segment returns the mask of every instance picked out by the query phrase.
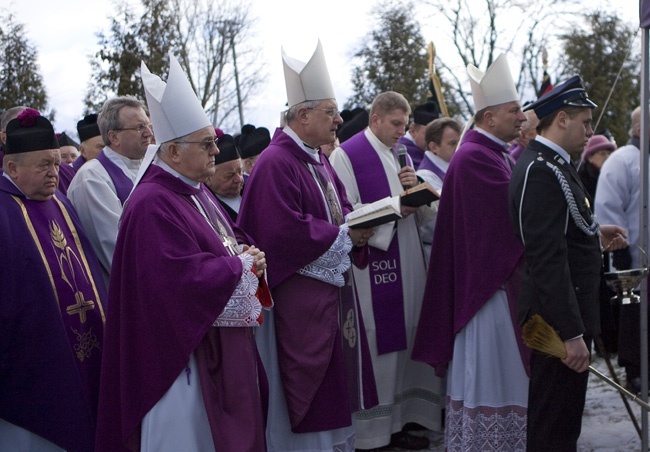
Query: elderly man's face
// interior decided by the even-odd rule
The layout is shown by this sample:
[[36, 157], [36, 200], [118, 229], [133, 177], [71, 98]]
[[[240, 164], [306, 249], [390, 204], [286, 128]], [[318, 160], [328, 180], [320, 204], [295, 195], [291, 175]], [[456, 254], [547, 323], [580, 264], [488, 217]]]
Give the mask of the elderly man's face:
[[209, 177], [207, 184], [213, 192], [225, 198], [234, 198], [238, 197], [243, 187], [243, 181], [241, 159], [236, 159], [228, 162], [221, 163], [215, 166], [215, 174]]
[[101, 135], [99, 135], [88, 139], [81, 143], [80, 149], [82, 154], [86, 160], [91, 160], [96, 158], [104, 147], [104, 143]]
[[372, 115], [370, 126], [371, 130], [378, 139], [385, 145], [392, 148], [401, 137], [405, 135], [406, 126], [408, 122], [408, 113], [400, 109], [395, 109], [384, 114], [380, 115], [376, 113]]
[[176, 170], [183, 175], [197, 182], [205, 182], [211, 176], [215, 174], [215, 157], [219, 152], [215, 142], [216, 138], [214, 127], [208, 126], [189, 135], [186, 139], [177, 141], [178, 144], [185, 142], [180, 148], [178, 164]]
[[77, 149], [73, 146], [63, 146], [60, 148], [61, 162], [62, 164], [66, 164], [71, 165], [77, 157]]
[[6, 170], [11, 178], [21, 191], [29, 198], [39, 201], [45, 201], [51, 199], [55, 192], [58, 186], [59, 176], [59, 168], [61, 161], [59, 149], [50, 149], [23, 153], [14, 159], [9, 161]]
[[307, 127], [310, 138], [309, 144], [314, 147], [318, 147], [332, 142], [336, 139], [336, 132], [339, 124], [343, 122], [338, 110], [337, 102], [333, 99], [327, 99], [320, 102], [317, 107], [312, 108], [307, 111], [309, 123]]
[[119, 112], [121, 130], [114, 130], [109, 132], [109, 137], [111, 137], [111, 148], [122, 155], [130, 159], [142, 159], [146, 152], [148, 145], [152, 142], [153, 134], [150, 121], [143, 108], [137, 107], [123, 107]]

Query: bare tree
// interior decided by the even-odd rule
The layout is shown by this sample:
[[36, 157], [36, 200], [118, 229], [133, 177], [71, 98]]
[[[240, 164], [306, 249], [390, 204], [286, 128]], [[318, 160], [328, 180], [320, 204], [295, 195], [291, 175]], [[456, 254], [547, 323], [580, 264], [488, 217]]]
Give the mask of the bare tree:
[[575, 0], [548, 0], [541, 2], [533, 0], [430, 0], [429, 7], [433, 12], [430, 19], [440, 26], [441, 36], [435, 47], [439, 49], [452, 48], [456, 51], [441, 52], [437, 61], [443, 85], [449, 92], [444, 94], [451, 112], [466, 119], [475, 113], [465, 69], [469, 63], [485, 71], [502, 51], [508, 53], [510, 66], [515, 76], [517, 89], [522, 97], [534, 99], [534, 93], [541, 82], [543, 71], [541, 60], [542, 48], [548, 45], [562, 28], [562, 24], [570, 19]]
[[225, 129], [239, 129], [245, 121], [243, 111], [246, 102], [257, 90], [262, 79], [262, 65], [259, 61], [257, 50], [249, 45], [253, 31], [254, 21], [250, 16], [249, 7], [242, 4], [223, 1], [218, 4], [208, 1], [177, 0], [179, 7], [181, 19], [178, 23], [178, 34], [182, 37], [180, 45], [180, 63], [187, 71], [192, 86], [214, 123]]

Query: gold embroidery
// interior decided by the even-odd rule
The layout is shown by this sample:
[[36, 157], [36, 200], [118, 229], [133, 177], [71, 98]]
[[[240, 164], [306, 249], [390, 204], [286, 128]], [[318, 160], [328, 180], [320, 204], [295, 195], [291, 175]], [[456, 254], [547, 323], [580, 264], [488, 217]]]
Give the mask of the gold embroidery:
[[347, 314], [346, 320], [344, 323], [343, 328], [344, 338], [347, 339], [348, 345], [350, 348], [354, 348], [357, 340], [356, 323], [354, 310], [350, 309]]
[[[67, 241], [62, 231], [57, 222], [53, 220], [50, 223], [50, 235], [52, 239], [54, 251], [57, 255], [57, 259], [60, 269], [62, 281], [65, 281], [74, 293], [76, 303], [65, 308], [68, 315], [79, 315], [81, 324], [86, 323], [87, 317], [86, 311], [95, 309], [95, 304], [93, 300], [85, 300], [84, 294], [78, 289], [73, 260], [81, 266], [81, 261], [72, 248], [67, 245]], [[83, 272], [82, 276], [88, 281], [93, 278]], [[67, 269], [70, 274], [69, 278], [66, 271]], [[63, 265], [65, 261], [67, 268]]]
[[39, 241], [35, 230], [24, 204], [20, 198], [14, 195], [10, 195], [20, 207], [27, 227], [38, 250], [44, 265], [46, 271], [50, 280], [54, 296], [59, 305], [59, 301], [58, 294], [52, 273], [48, 262], [44, 254], [43, 250]]
[[52, 198], [56, 201], [65, 220], [68, 227], [71, 232], [78, 250], [79, 250], [81, 259], [85, 273], [89, 278], [89, 282], [93, 289], [94, 297], [97, 302], [102, 321], [102, 324], [105, 324], [105, 317], [103, 308], [95, 282], [89, 267], [87, 259], [79, 238], [78, 233], [72, 221], [66, 208], [60, 201], [56, 195]]
[[77, 344], [74, 345], [74, 349], [76, 353], [77, 358], [82, 362], [86, 359], [90, 358], [93, 349], [96, 348], [99, 350], [101, 349], [97, 336], [93, 333], [91, 327], [86, 333], [79, 333], [78, 331], [71, 327], [71, 329], [77, 338]]

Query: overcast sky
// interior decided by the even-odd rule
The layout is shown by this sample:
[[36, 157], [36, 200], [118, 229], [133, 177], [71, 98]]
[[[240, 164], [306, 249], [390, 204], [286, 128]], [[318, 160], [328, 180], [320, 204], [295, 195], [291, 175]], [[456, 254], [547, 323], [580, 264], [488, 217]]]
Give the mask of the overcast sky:
[[[306, 61], [316, 47], [317, 38], [321, 39], [338, 102], [341, 107], [351, 94], [351, 68], [350, 61], [353, 51], [367, 35], [373, 24], [372, 8], [380, 2], [373, 0], [331, 0], [320, 2], [309, 0], [252, 0], [251, 16], [256, 17], [255, 40], [262, 50], [267, 77], [258, 97], [244, 112], [244, 121], [272, 129], [276, 126], [286, 98], [283, 78], [280, 47], [284, 46], [288, 55]], [[3, 0], [1, 8], [6, 8], [15, 13], [17, 22], [25, 24], [28, 37], [37, 48], [40, 68], [46, 87], [50, 105], [57, 110], [55, 125], [57, 131], [74, 131], [83, 110], [83, 100], [90, 77], [89, 56], [98, 50], [96, 33], [108, 29], [113, 3], [109, 0]], [[616, 8], [618, 15], [638, 25], [638, 0], [589, 0]], [[434, 41], [441, 57], [445, 49], [440, 48], [433, 20], [423, 20], [422, 32], [426, 41]]]

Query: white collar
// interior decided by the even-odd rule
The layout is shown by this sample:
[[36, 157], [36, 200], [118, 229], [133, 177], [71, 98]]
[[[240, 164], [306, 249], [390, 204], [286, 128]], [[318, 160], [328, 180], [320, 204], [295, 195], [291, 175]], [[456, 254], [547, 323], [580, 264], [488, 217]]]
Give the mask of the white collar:
[[569, 164], [571, 161], [569, 154], [561, 147], [551, 140], [540, 135], [537, 135], [534, 139], [550, 148], [555, 152], [561, 156]]

